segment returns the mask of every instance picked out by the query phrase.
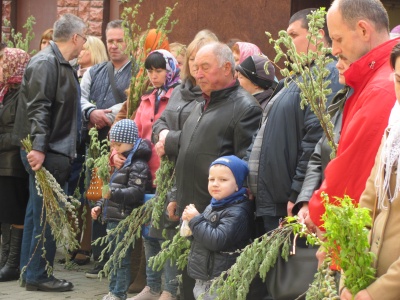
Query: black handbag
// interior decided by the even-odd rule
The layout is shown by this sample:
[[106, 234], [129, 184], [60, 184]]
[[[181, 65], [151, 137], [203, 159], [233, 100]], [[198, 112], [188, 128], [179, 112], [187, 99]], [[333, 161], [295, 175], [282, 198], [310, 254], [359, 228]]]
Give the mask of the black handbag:
[[318, 265], [318, 261], [316, 257], [316, 253], [319, 247], [309, 247], [303, 242], [302, 248], [298, 242], [297, 244], [297, 235], [293, 237], [287, 263], [280, 254], [276, 262], [275, 266], [267, 272], [266, 283], [268, 291], [274, 300], [284, 300], [305, 299], [305, 295], [299, 299], [298, 297], [306, 292], [314, 279], [314, 276], [317, 271]]

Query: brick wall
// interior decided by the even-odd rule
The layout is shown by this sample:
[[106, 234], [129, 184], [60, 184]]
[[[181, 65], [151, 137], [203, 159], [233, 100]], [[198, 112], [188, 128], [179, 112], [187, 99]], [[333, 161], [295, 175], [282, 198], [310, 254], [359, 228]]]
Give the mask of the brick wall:
[[[88, 27], [87, 34], [96, 36], [101, 38], [102, 32], [103, 21], [104, 11], [104, 0], [57, 0], [57, 14], [54, 18], [54, 22], [61, 15], [67, 13], [71, 13], [76, 15], [83, 19], [87, 23]], [[16, 12], [11, 10], [16, 7], [13, 5], [11, 0], [7, 1], [3, 0], [3, 10], [2, 19], [12, 20], [12, 18], [15, 18]], [[2, 31], [8, 36], [10, 32], [10, 27], [3, 26]], [[22, 6], [17, 9], [26, 9]], [[36, 0], [29, 0], [31, 1], [38, 1]], [[30, 3], [34, 5], [34, 2]]]
[[76, 15], [83, 19], [88, 25], [88, 29], [87, 34], [96, 36], [101, 37], [102, 31], [102, 25], [104, 9], [103, 7], [104, 5], [103, 1], [95, 0], [58, 0], [57, 5], [57, 17], [63, 14], [67, 13], [71, 13]]

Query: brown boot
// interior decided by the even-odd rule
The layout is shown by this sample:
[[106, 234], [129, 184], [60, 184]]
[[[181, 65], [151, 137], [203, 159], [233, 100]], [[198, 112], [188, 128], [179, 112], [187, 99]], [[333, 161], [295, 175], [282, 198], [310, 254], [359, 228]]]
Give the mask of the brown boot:
[[138, 262], [139, 268], [138, 268], [136, 276], [133, 281], [130, 285], [128, 289], [128, 293], [138, 293], [142, 291], [145, 287], [147, 283], [146, 280], [146, 268], [145, 255], [143, 245], [143, 243], [138, 243], [135, 245], [135, 249], [137, 248], [141, 249], [140, 258], [140, 262]]

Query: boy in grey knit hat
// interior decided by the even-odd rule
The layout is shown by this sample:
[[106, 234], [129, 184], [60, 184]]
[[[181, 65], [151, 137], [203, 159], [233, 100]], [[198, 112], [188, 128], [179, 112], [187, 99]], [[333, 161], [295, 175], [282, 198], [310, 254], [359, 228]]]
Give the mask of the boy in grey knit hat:
[[[151, 149], [150, 142], [138, 137], [138, 130], [134, 121], [127, 119], [123, 119], [115, 124], [111, 129], [110, 134], [111, 147], [117, 151], [119, 155], [127, 157], [121, 169], [116, 169], [111, 176], [109, 185], [110, 191], [106, 197], [97, 202], [91, 213], [93, 219], [97, 219], [102, 213], [102, 219], [107, 222], [107, 231], [114, 229], [118, 224], [122, 220], [132, 212], [132, 210], [142, 205], [146, 188], [151, 182], [151, 176], [147, 161], [151, 158]], [[122, 261], [120, 266], [114, 266], [116, 271], [111, 273], [109, 285], [109, 293], [103, 297], [103, 300], [125, 300], [127, 296], [127, 292], [130, 282], [130, 260], [132, 249], [130, 246], [125, 257]], [[125, 232], [122, 232], [120, 238], [121, 240]], [[111, 249], [111, 253], [116, 249]]]

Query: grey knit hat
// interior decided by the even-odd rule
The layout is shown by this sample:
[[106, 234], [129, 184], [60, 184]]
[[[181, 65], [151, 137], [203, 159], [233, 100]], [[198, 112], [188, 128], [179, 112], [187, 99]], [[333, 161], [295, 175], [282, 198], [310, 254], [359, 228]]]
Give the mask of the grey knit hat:
[[119, 121], [111, 128], [110, 133], [110, 141], [120, 143], [135, 144], [136, 141], [138, 137], [138, 131], [137, 126], [135, 122], [129, 119], [124, 119]]

